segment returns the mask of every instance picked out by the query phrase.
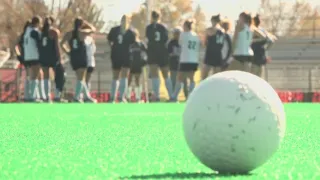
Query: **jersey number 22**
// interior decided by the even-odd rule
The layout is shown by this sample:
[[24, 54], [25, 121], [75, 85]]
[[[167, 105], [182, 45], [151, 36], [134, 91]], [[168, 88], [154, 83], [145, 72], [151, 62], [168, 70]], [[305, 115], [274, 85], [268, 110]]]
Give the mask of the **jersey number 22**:
[[188, 43], [188, 49], [193, 50], [197, 49], [196, 48], [196, 43], [197, 45], [196, 41], [193, 41], [189, 40]]

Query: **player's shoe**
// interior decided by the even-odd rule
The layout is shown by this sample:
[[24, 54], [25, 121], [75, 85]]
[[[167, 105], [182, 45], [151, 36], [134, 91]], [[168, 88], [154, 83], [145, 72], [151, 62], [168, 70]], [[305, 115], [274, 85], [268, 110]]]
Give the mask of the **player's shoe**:
[[54, 102], [61, 103], [68, 103], [69, 101], [65, 99], [61, 98], [54, 98]]
[[107, 103], [114, 103], [114, 99], [111, 98], [107, 100]]
[[125, 98], [119, 98], [118, 101], [120, 103], [128, 103], [128, 100]]
[[43, 102], [48, 103], [52, 103], [52, 100], [50, 99], [42, 99]]
[[73, 102], [78, 103], [83, 103], [83, 100], [81, 99], [73, 99]]
[[84, 102], [87, 103], [97, 103], [97, 100], [91, 97], [89, 98], [84, 99]]
[[40, 99], [33, 99], [28, 102], [36, 103], [40, 103], [44, 102]]
[[160, 98], [154, 98], [156, 99], [151, 99], [153, 100], [149, 101], [153, 103], [160, 102]]

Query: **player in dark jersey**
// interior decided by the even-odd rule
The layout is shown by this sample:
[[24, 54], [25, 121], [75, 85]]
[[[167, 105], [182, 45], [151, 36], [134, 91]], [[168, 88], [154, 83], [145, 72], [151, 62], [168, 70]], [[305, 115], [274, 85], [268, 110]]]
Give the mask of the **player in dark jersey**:
[[123, 15], [121, 19], [121, 25], [113, 27], [110, 31], [108, 35], [107, 39], [111, 47], [111, 58], [113, 73], [113, 79], [111, 89], [111, 97], [109, 101], [112, 102], [115, 100], [116, 94], [119, 89], [120, 96], [118, 100], [120, 102], [126, 101], [125, 94], [127, 90], [128, 84], [128, 77], [131, 65], [131, 62], [129, 58], [129, 49], [130, 45], [134, 43], [136, 38], [134, 31], [130, 27], [130, 17], [127, 15]]
[[[85, 37], [89, 35], [93, 32], [95, 31], [95, 27], [94, 27], [80, 17], [79, 17], [74, 20], [74, 29], [71, 31], [66, 33], [62, 40], [60, 44], [61, 44], [62, 49], [70, 56], [70, 62], [72, 67], [76, 74], [77, 80], [74, 97], [75, 102], [84, 102], [80, 98], [81, 93], [83, 93], [85, 102], [91, 102], [96, 103], [97, 101], [91, 97], [91, 96], [85, 81], [87, 68], [87, 57], [86, 50], [84, 42]], [[89, 27], [91, 28], [87, 28], [83, 29], [83, 27]], [[65, 46], [65, 44], [68, 44], [68, 47]]]
[[[208, 76], [210, 71], [213, 70], [213, 73], [217, 73], [221, 71], [223, 64], [224, 66], [225, 58], [227, 58], [228, 59], [231, 55], [232, 49], [231, 51], [232, 47], [231, 39], [226, 35], [224, 31], [221, 27], [220, 24], [221, 20], [220, 18], [220, 14], [214, 16], [213, 15], [211, 19], [212, 27], [208, 28], [206, 34], [206, 46], [205, 57], [202, 72], [202, 80], [206, 79]], [[223, 57], [223, 50], [224, 44], [227, 44], [229, 50], [227, 54], [227, 57]]]
[[[179, 39], [181, 31], [182, 31], [180, 27], [178, 27], [173, 30], [173, 37], [168, 44], [169, 65], [170, 71], [170, 77], [172, 82], [172, 86], [175, 87], [176, 85], [177, 76], [179, 68], [179, 61], [181, 50], [181, 48], [179, 44]], [[188, 90], [187, 81], [185, 81], [184, 84], [183, 89], [186, 100], [188, 96]]]
[[49, 16], [47, 17], [46, 17], [44, 21], [44, 25], [42, 30], [41, 45], [42, 45], [40, 55], [40, 62], [42, 66], [43, 73], [44, 79], [44, 92], [46, 99], [47, 97], [46, 101], [51, 101], [51, 88], [49, 72], [51, 67], [55, 72], [55, 81], [56, 87], [54, 100], [58, 102], [65, 102], [65, 100], [61, 98], [62, 92], [64, 85], [65, 80], [64, 75], [65, 74], [64, 69], [61, 62], [61, 55], [60, 51], [59, 44], [60, 31], [56, 28], [53, 27], [54, 19], [53, 17]]
[[[128, 93], [127, 97], [131, 98], [130, 97], [132, 88], [133, 90], [134, 88], [135, 97], [136, 102], [141, 102], [142, 85], [141, 85], [140, 81], [143, 68], [146, 64], [147, 58], [145, 45], [142, 43], [139, 37], [139, 33], [136, 29], [135, 33], [136, 35], [136, 42], [131, 45], [130, 46], [130, 55], [131, 65], [129, 77], [128, 82], [129, 87], [128, 89]], [[133, 84], [132, 81], [134, 78], [135, 85], [134, 87], [135, 88], [129, 86]]]
[[23, 39], [23, 56], [24, 64], [29, 67], [30, 71], [30, 87], [29, 85], [31, 96], [31, 101], [36, 102], [41, 102], [40, 98], [39, 97], [39, 80], [38, 80], [40, 71], [39, 52], [41, 48], [41, 36], [39, 28], [41, 25], [42, 19], [38, 16], [34, 16], [31, 21], [31, 25], [26, 28]]
[[[267, 55], [267, 50], [269, 49], [276, 39], [275, 36], [272, 35], [262, 28], [260, 26], [261, 21], [259, 15], [256, 15], [253, 19], [253, 23], [255, 27], [265, 34], [267, 38], [262, 40], [253, 42], [251, 46], [252, 49], [254, 53], [254, 59], [251, 66], [251, 73], [252, 73], [262, 78], [264, 74], [264, 70], [265, 66], [267, 63], [269, 58]], [[259, 38], [255, 34], [253, 38], [254, 39]]]
[[160, 18], [160, 12], [153, 11], [151, 15], [152, 23], [146, 27], [146, 35], [148, 42], [147, 46], [148, 62], [150, 70], [150, 77], [152, 82], [152, 86], [155, 97], [155, 101], [160, 101], [159, 93], [160, 87], [159, 72], [158, 74], [160, 68], [162, 75], [165, 80], [165, 84], [167, 89], [168, 95], [171, 96], [173, 89], [171, 80], [169, 76], [168, 57], [167, 45], [168, 37], [168, 33], [167, 29], [164, 25], [159, 22]]
[[31, 24], [31, 20], [29, 20], [25, 23], [22, 34], [19, 36], [17, 45], [15, 47], [15, 52], [17, 56], [18, 61], [23, 65], [26, 73], [26, 76], [24, 82], [24, 101], [29, 101], [30, 99], [30, 87], [29, 89], [30, 82], [30, 78], [29, 80], [30, 73], [28, 67], [25, 65], [24, 60], [24, 56], [23, 43], [24, 35], [26, 31], [26, 30]]

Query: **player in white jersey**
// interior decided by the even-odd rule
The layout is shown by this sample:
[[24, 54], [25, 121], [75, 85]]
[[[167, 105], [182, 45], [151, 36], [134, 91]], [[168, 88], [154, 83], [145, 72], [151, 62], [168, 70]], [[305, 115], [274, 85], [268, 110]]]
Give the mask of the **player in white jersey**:
[[27, 29], [31, 24], [31, 20], [28, 20], [25, 24], [22, 34], [18, 37], [18, 42], [16, 46], [15, 47], [15, 53], [17, 56], [18, 61], [19, 59], [20, 65], [21, 63], [24, 67], [26, 75], [24, 82], [24, 101], [26, 102], [30, 100], [30, 87], [29, 89], [30, 81], [29, 76], [30, 74], [29, 67], [25, 65], [24, 56], [24, 47], [23, 43], [24, 35]]
[[[229, 56], [229, 51], [231, 50], [232, 52], [232, 47], [228, 46], [228, 45], [225, 40], [225, 42], [223, 46], [222, 54], [223, 58], [225, 61], [222, 66], [222, 68], [221, 70], [223, 71], [227, 69], [229, 64], [230, 64], [232, 60], [232, 56]], [[230, 42], [232, 42], [232, 34], [230, 30], [231, 30], [231, 21], [228, 19], [223, 19], [221, 23], [221, 27], [225, 30], [226, 38], [230, 39]]]
[[42, 19], [38, 16], [34, 16], [31, 21], [31, 25], [27, 28], [23, 38], [24, 59], [25, 65], [29, 67], [30, 69], [30, 77], [31, 81], [29, 86], [31, 94], [31, 100], [37, 102], [39, 102], [39, 96], [38, 98], [39, 89], [39, 85], [38, 87], [39, 82], [38, 80], [40, 69], [39, 55], [39, 51], [41, 44], [41, 36], [39, 28], [41, 24]]
[[230, 70], [240, 70], [250, 72], [250, 71], [249, 67], [253, 60], [254, 53], [251, 47], [251, 43], [254, 42], [253, 40], [253, 36], [255, 36], [258, 38], [254, 40], [259, 40], [264, 39], [266, 38], [265, 34], [256, 28], [252, 26], [252, 19], [251, 14], [246, 12], [242, 12], [239, 16], [239, 20], [237, 22], [233, 39], [233, 51], [234, 61], [232, 61], [229, 67]]
[[176, 84], [175, 89], [171, 98], [172, 101], [177, 101], [178, 96], [183, 85], [184, 86], [185, 79], [189, 79], [189, 95], [192, 90], [193, 90], [195, 86], [194, 75], [196, 71], [198, 68], [201, 43], [200, 39], [196, 32], [193, 31], [193, 25], [194, 21], [192, 20], [186, 20], [183, 27], [184, 31], [180, 34], [179, 43], [181, 50], [179, 65], [178, 75]]
[[84, 41], [85, 43], [86, 52], [87, 56], [87, 65], [88, 65], [86, 77], [86, 83], [89, 91], [91, 91], [91, 86], [90, 79], [91, 81], [91, 76], [95, 68], [96, 63], [95, 60], [95, 56], [94, 56], [96, 51], [96, 47], [94, 39], [92, 35], [92, 34], [90, 35], [85, 37]]

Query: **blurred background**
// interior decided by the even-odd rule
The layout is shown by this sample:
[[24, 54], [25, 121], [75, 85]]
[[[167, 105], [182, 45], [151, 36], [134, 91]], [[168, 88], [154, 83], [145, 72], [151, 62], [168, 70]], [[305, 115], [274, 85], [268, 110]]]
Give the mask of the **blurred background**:
[[[211, 16], [220, 13], [224, 18], [228, 18], [234, 23], [239, 13], [245, 10], [260, 14], [262, 21], [261, 26], [276, 35], [279, 39], [269, 52], [272, 62], [266, 66], [265, 79], [277, 90], [284, 101], [318, 101], [320, 89], [320, 37], [320, 0], [225, 0], [221, 1], [213, 0], [99, 0], [0, 0], [0, 101], [5, 102], [19, 101], [23, 91], [24, 72], [15, 57], [14, 50], [18, 36], [21, 32], [25, 21], [35, 15], [53, 15], [57, 20], [56, 26], [60, 29], [62, 34], [71, 29], [73, 19], [77, 16], [81, 16], [95, 26], [99, 30], [95, 35], [97, 46], [96, 60], [97, 64], [97, 70], [93, 75], [92, 88], [94, 96], [103, 98], [108, 95], [112, 76], [110, 58], [110, 51], [105, 37], [112, 26], [119, 25], [122, 14], [132, 14], [132, 27], [139, 30], [142, 39], [144, 39], [145, 29], [148, 19], [150, 10], [157, 9], [162, 12], [162, 21], [170, 29], [180, 25], [187, 18], [192, 17], [196, 19], [196, 30], [201, 36], [209, 25]], [[75, 80], [74, 73], [68, 63], [69, 58], [65, 57], [65, 61], [68, 77], [65, 93], [67, 94], [73, 91]], [[143, 77], [148, 87], [148, 77]], [[167, 96], [164, 89], [161, 96]], [[200, 81], [200, 77], [196, 79]]]

